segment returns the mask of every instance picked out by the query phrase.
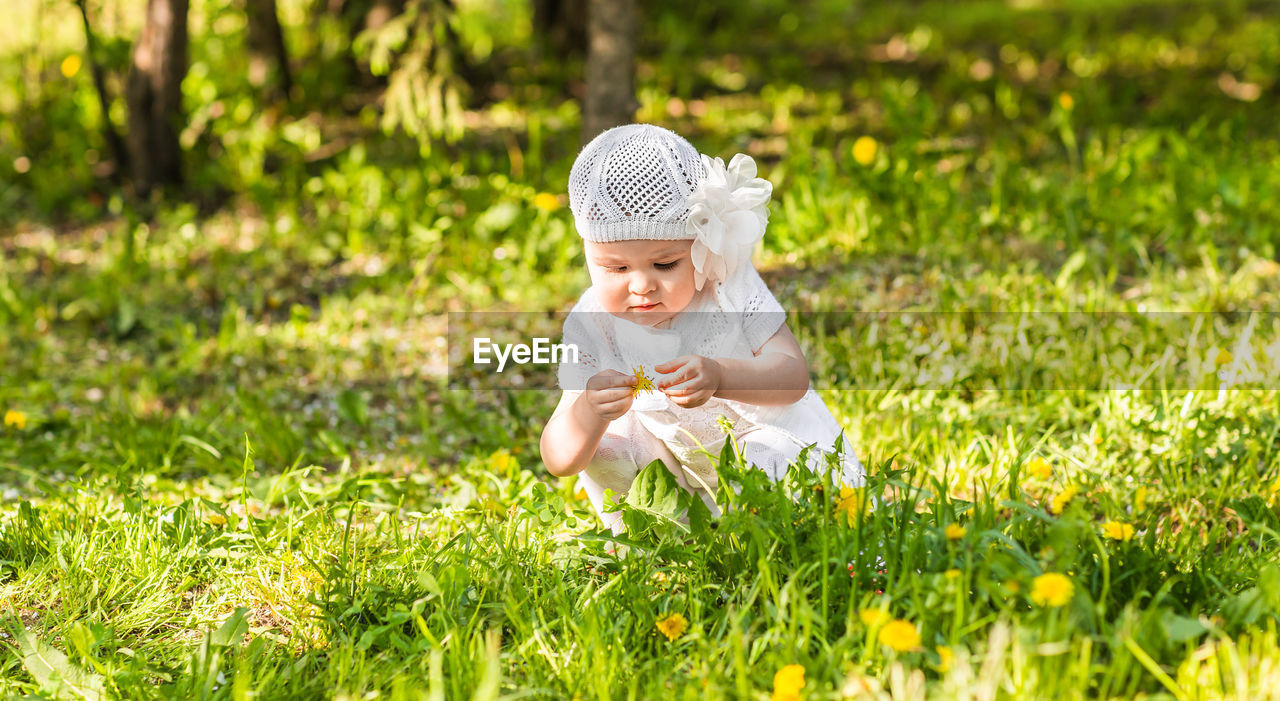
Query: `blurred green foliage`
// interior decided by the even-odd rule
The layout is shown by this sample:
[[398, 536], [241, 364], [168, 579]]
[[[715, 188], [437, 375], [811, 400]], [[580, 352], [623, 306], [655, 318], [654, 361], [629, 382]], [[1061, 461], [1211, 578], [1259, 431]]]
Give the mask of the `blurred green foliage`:
[[[1204, 247], [1232, 258], [1240, 245], [1271, 257], [1277, 225], [1273, 86], [1280, 54], [1273, 14], [1245, 3], [939, 3], [875, 4], [750, 2], [727, 7], [647, 4], [637, 89], [643, 105], [637, 118], [674, 126], [706, 153], [752, 152], [776, 187], [778, 212], [766, 248], [796, 263], [834, 252], [953, 253], [977, 246], [1000, 256], [1011, 239], [1026, 243], [1035, 256], [1054, 261], [1083, 246], [1127, 271], [1153, 258], [1199, 262]], [[527, 234], [537, 231], [538, 249], [502, 263], [543, 275], [576, 249], [563, 228], [540, 225], [529, 192], [562, 193], [575, 142], [581, 56], [538, 61], [528, 7], [521, 2], [463, 2], [447, 22], [457, 35], [463, 61], [476, 67], [462, 119], [466, 128], [450, 143], [393, 107], [399, 100], [361, 66], [394, 69], [398, 31], [361, 34], [319, 1], [280, 3], [298, 86], [287, 106], [266, 104], [248, 80], [244, 16], [235, 3], [213, 0], [192, 7], [191, 69], [186, 81], [188, 198], [202, 217], [218, 208], [248, 206], [268, 220], [290, 211], [318, 258], [385, 249], [395, 270], [410, 270], [409, 251], [422, 255], [421, 229], [442, 232], [435, 255], [482, 280], [492, 271], [470, 268], [498, 245], [525, 253]], [[15, 58], [0, 75], [4, 123], [0, 140], [1, 216], [10, 228], [25, 222], [135, 224], [130, 201], [93, 173], [105, 157], [98, 110], [87, 68], [64, 77], [60, 61], [82, 50], [73, 5], [67, 3], [45, 7], [38, 41], [12, 28], [0, 49]], [[100, 53], [117, 95], [111, 120], [124, 128], [119, 88], [136, 19], [122, 4], [95, 4], [104, 48]], [[867, 134], [882, 146], [869, 168], [851, 158], [852, 141]], [[485, 214], [501, 202], [520, 206], [511, 222]]]

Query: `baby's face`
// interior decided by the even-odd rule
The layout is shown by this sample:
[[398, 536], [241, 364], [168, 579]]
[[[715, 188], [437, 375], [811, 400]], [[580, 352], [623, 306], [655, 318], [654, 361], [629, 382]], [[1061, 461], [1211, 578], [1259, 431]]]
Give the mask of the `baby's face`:
[[608, 313], [648, 327], [659, 324], [671, 318], [687, 307], [695, 294], [694, 271], [691, 259], [692, 240], [630, 240], [606, 243], [584, 241], [589, 272], [600, 301]]

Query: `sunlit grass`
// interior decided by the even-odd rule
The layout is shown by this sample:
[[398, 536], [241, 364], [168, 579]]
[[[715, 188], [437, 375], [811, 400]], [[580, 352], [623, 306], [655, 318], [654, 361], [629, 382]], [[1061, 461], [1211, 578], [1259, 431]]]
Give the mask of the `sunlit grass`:
[[[997, 334], [925, 323], [864, 348], [857, 333], [797, 324], [817, 386], [872, 476], [864, 491], [798, 472], [774, 487], [725, 454], [720, 472], [743, 487], [714, 529], [623, 506], [633, 527], [616, 555], [574, 480], [546, 476], [536, 439], [557, 398], [551, 390], [457, 392], [445, 384], [446, 311], [566, 309], [589, 282], [562, 191], [578, 142], [577, 108], [564, 81], [572, 66], [526, 65], [527, 16], [503, 25], [479, 3], [463, 3], [463, 40], [511, 72], [467, 113], [467, 139], [424, 159], [404, 136], [376, 133], [376, 109], [344, 110], [323, 92], [339, 36], [295, 2], [280, 3], [306, 92], [296, 112], [267, 115], [243, 81], [235, 40], [195, 41], [188, 95], [202, 126], [190, 135], [191, 198], [145, 214], [95, 180], [85, 156], [99, 138], [77, 118], [94, 112], [84, 67], [69, 80], [59, 66], [81, 39], [73, 4], [50, 5], [40, 56], [55, 83], [51, 122], [0, 121], [0, 469], [0, 648], [0, 694], [102, 689], [124, 697], [298, 697], [487, 698], [524, 693], [545, 698], [964, 698], [1263, 698], [1280, 684], [1274, 625], [1280, 615], [1278, 394], [1257, 382], [1219, 393], [1219, 371], [1235, 360], [1247, 313], [1280, 304], [1274, 81], [1277, 69], [1276, 19], [1244, 4], [993, 3], [851, 6], [747, 4], [728, 20], [737, 30], [695, 34], [708, 9], [656, 6], [639, 72], [640, 117], [675, 127], [712, 155], [752, 152], [777, 194], [759, 268], [785, 307], [798, 313], [1020, 311], [1202, 314], [1195, 342], [1147, 324], [1131, 339], [1134, 362], [1185, 349], [1185, 373], [1132, 390], [1046, 390], [984, 350]], [[940, 343], [969, 343], [971, 378], [910, 389], [887, 380]], [[25, 51], [31, 2], [0, 33], [0, 56]], [[0, 61], [0, 111], [19, 90], [30, 61]], [[238, 28], [232, 4], [212, 1], [192, 11]], [[111, 18], [103, 31], [127, 39], [131, 20]], [[1262, 315], [1254, 346], [1280, 334]]]

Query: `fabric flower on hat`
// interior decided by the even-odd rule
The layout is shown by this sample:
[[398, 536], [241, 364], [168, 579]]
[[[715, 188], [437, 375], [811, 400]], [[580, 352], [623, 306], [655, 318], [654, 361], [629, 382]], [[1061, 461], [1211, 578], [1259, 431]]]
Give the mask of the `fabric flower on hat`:
[[701, 155], [706, 175], [690, 196], [686, 232], [693, 237], [692, 254], [696, 287], [701, 290], [706, 280], [727, 280], [739, 267], [748, 262], [755, 244], [762, 239], [768, 219], [768, 204], [772, 191], [771, 182], [757, 177], [757, 166], [751, 157], [740, 153], [732, 158], [727, 168], [721, 159]]

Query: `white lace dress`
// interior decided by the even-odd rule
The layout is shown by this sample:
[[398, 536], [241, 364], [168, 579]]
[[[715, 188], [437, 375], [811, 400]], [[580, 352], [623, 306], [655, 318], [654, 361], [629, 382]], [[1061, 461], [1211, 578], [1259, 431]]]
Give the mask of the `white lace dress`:
[[[819, 396], [811, 388], [798, 402], [783, 406], [759, 406], [715, 397], [696, 408], [683, 408], [670, 402], [660, 391], [639, 394], [627, 414], [611, 423], [594, 462], [579, 478], [599, 511], [604, 488], [624, 493], [635, 471], [661, 456], [683, 486], [699, 494], [715, 511], [712, 499], [717, 481], [714, 466], [726, 437], [719, 418], [729, 420], [735, 440], [742, 446], [744, 458], [778, 480], [805, 445], [831, 454], [842, 429]], [[585, 291], [566, 319], [562, 342], [578, 346], [577, 362], [563, 362], [558, 369], [559, 386], [567, 393], [581, 393], [590, 377], [607, 368], [628, 374], [641, 367], [651, 379], [659, 376], [652, 367], [684, 354], [715, 358], [750, 358], [785, 322], [785, 312], [752, 265], [744, 266], [727, 282], [718, 282], [697, 292], [687, 308], [670, 320], [667, 328], [646, 327], [623, 320], [603, 310], [592, 287]], [[863, 484], [864, 472], [847, 439], [841, 455], [842, 481], [849, 487]], [[810, 451], [810, 467], [822, 464], [820, 454]]]

